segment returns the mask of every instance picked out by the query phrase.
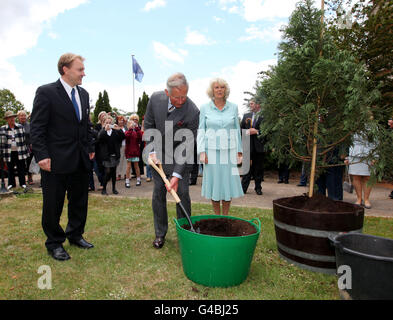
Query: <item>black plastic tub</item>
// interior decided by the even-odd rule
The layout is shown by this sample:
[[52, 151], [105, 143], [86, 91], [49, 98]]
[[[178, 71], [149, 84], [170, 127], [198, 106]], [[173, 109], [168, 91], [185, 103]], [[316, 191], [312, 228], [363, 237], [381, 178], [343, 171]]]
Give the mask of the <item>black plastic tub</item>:
[[351, 299], [361, 300], [368, 299], [378, 299], [389, 300], [393, 299], [393, 239], [392, 239], [357, 233], [348, 233], [329, 238], [335, 248], [337, 272], [341, 270], [351, 271], [345, 276], [351, 275], [350, 288], [341, 289], [348, 294]]

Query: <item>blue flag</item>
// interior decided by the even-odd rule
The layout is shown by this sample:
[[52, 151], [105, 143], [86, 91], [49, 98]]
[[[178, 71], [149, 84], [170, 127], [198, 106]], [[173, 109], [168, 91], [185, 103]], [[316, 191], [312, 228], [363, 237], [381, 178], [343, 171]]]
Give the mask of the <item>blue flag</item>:
[[141, 82], [143, 78], [144, 74], [140, 66], [134, 57], [133, 55], [132, 57], [133, 68], [133, 72], [135, 75], [135, 79], [139, 82]]

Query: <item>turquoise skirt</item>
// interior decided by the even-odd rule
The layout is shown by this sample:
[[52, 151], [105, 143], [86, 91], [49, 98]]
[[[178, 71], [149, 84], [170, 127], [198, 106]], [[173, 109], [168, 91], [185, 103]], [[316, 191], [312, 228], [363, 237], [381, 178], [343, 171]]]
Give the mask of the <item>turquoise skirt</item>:
[[201, 192], [202, 196], [213, 201], [221, 201], [219, 200], [229, 201], [233, 198], [240, 197], [244, 195], [241, 184], [238, 167], [236, 161], [237, 152], [236, 149], [230, 149], [226, 150], [208, 150], [207, 153], [209, 163], [203, 165], [202, 191]]

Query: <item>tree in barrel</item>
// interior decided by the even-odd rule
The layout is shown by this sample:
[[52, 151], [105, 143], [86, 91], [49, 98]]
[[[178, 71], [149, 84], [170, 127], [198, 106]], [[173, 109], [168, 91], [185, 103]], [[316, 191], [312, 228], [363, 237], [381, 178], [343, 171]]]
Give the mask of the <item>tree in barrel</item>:
[[326, 30], [324, 18], [324, 5], [322, 1], [322, 10], [315, 9], [311, 0], [302, 0], [297, 5], [289, 20], [288, 25], [283, 28], [282, 40], [279, 46], [278, 63], [262, 74], [256, 89], [256, 97], [261, 103], [264, 120], [261, 127], [262, 134], [268, 138], [267, 146], [274, 150], [280, 163], [290, 158], [291, 163], [300, 160], [309, 164], [311, 169], [310, 176], [309, 198], [313, 196], [316, 176], [327, 167], [332, 166], [329, 162], [329, 157], [336, 148], [347, 148], [351, 143], [353, 134], [368, 128], [373, 132], [378, 130], [375, 120], [370, 117], [371, 105], [380, 98], [380, 92], [376, 90], [369, 90], [367, 69], [350, 51], [339, 48], [331, 35]]

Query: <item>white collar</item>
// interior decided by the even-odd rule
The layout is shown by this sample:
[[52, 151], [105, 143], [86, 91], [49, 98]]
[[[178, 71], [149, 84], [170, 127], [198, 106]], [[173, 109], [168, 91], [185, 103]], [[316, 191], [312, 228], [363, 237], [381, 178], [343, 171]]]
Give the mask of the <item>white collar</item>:
[[60, 76], [60, 81], [65, 89], [68, 95], [71, 96], [71, 92], [73, 88], [74, 89], [75, 87], [75, 90], [78, 94], [77, 88], [76, 90], [76, 86], [74, 87], [72, 87], [61, 77]]

